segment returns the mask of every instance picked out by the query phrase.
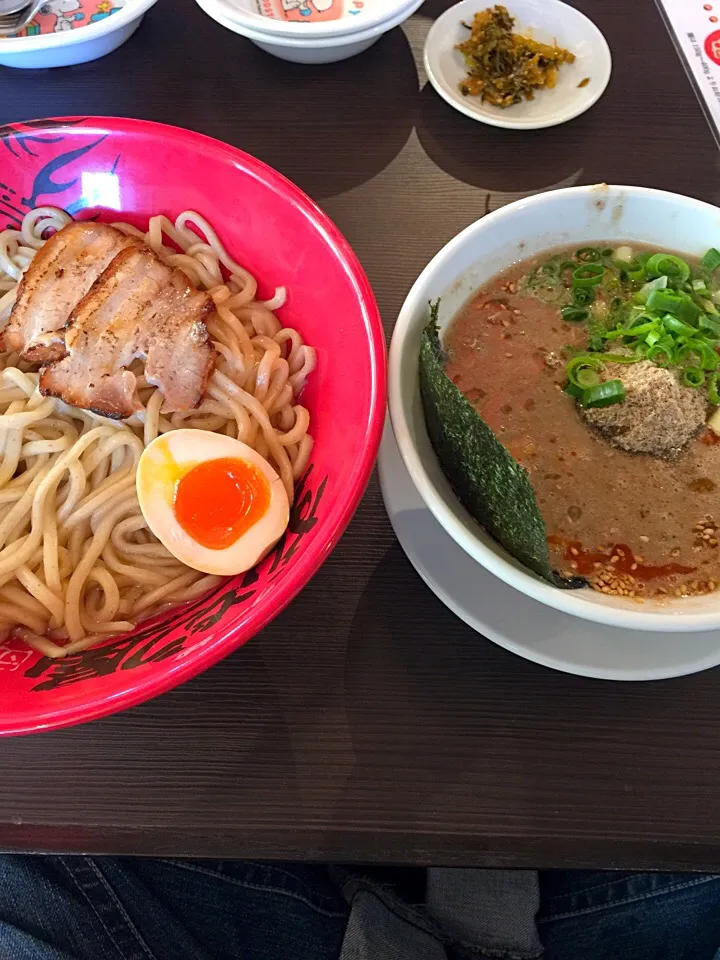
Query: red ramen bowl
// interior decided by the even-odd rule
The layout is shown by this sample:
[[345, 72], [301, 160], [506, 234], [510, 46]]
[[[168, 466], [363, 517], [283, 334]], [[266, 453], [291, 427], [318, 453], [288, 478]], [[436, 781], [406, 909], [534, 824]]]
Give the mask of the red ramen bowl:
[[384, 414], [386, 380], [384, 339], [379, 315], [369, 284], [354, 254], [338, 230], [307, 196], [274, 170], [239, 150], [196, 133], [160, 124], [113, 118], [67, 118], [33, 121], [0, 128], [0, 228], [15, 227], [30, 208], [45, 204], [64, 208], [78, 219], [123, 220], [144, 228], [150, 216], [161, 212], [174, 219], [184, 209], [196, 210], [212, 223], [231, 255], [258, 276], [261, 297], [271, 297], [277, 286], [287, 286], [288, 299], [277, 315], [317, 348], [318, 363], [301, 397], [311, 416], [315, 444], [308, 468], [299, 482], [286, 534], [257, 568], [222, 583], [204, 597], [144, 622], [135, 631], [61, 659], [46, 658], [11, 638], [0, 643], [0, 735], [41, 731], [87, 721], [142, 702], [189, 679], [242, 645], [277, 615], [314, 574], [340, 536], [362, 496], [377, 453]]

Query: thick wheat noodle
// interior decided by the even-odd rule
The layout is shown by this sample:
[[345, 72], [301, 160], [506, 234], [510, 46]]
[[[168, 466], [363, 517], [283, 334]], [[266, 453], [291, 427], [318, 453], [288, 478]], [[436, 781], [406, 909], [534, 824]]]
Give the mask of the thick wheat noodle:
[[[125, 422], [112, 421], [39, 394], [37, 370], [14, 353], [0, 354], [0, 634], [12, 632], [45, 656], [60, 657], [83, 650], [112, 634], [132, 629], [139, 618], [203, 594], [220, 580], [180, 564], [151, 534], [139, 509], [135, 488], [136, 467], [143, 448], [160, 434], [183, 427], [211, 430], [248, 442], [273, 463], [291, 499], [295, 482], [306, 469], [312, 448], [308, 412], [296, 398], [315, 362], [315, 353], [292, 328], [284, 328], [273, 312], [286, 302], [286, 289], [280, 286], [267, 301], [256, 300], [257, 283], [253, 275], [228, 255], [211, 226], [197, 214], [186, 210], [174, 222], [163, 216], [151, 217], [146, 233], [129, 224], [115, 224], [124, 232], [139, 237], [169, 263], [185, 271], [193, 284], [207, 289], [217, 306], [207, 325], [218, 354], [216, 369], [198, 409], [162, 416], [162, 395], [145, 380], [141, 362], [133, 363], [143, 410]], [[16, 297], [18, 281], [49, 233], [69, 223], [71, 217], [54, 207], [42, 207], [28, 213], [20, 229], [0, 231], [0, 321], [6, 321]]]

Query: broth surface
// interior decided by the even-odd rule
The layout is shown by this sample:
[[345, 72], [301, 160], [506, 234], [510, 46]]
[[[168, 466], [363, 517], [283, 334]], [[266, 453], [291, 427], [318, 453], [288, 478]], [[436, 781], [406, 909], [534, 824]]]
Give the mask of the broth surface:
[[557, 303], [523, 292], [518, 283], [544, 257], [518, 264], [496, 277], [472, 297], [455, 317], [443, 340], [448, 355], [447, 374], [471, 402], [510, 453], [527, 471], [546, 525], [552, 566], [566, 575], [583, 574], [597, 590], [639, 598], [659, 594], [681, 595], [713, 591], [720, 582], [720, 555], [715, 517], [720, 490], [720, 446], [713, 441], [714, 435], [705, 431], [689, 442], [675, 461], [620, 451], [584, 422], [573, 399], [563, 391], [567, 344], [583, 350], [588, 342], [585, 327], [563, 321]]

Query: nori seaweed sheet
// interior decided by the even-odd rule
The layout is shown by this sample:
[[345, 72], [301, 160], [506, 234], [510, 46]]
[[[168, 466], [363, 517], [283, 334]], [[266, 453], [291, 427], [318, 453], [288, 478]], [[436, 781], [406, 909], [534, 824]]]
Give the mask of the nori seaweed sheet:
[[475, 520], [515, 558], [547, 581], [559, 587], [572, 589], [587, 585], [583, 578], [566, 579], [555, 573], [550, 566], [545, 524], [538, 507], [534, 491], [524, 468], [512, 457], [466, 398], [445, 373], [446, 356], [441, 347], [437, 318], [439, 301], [430, 305], [431, 313], [421, 339], [419, 368], [421, 394], [429, 437], [444, 472], [458, 498]]

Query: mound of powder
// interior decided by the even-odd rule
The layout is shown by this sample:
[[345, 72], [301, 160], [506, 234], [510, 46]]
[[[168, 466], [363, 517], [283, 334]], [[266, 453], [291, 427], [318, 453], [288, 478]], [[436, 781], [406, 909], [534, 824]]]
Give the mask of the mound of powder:
[[602, 408], [580, 409], [582, 416], [615, 446], [633, 453], [641, 453], [662, 458], [675, 458], [688, 441], [698, 433], [706, 421], [708, 407], [706, 391], [682, 386], [675, 374], [648, 361], [642, 361], [635, 364], [608, 364], [602, 380], [620, 379], [626, 388], [626, 399], [621, 403]]

